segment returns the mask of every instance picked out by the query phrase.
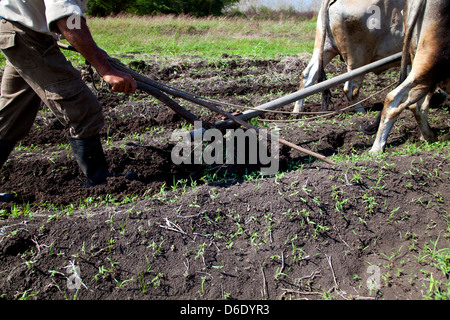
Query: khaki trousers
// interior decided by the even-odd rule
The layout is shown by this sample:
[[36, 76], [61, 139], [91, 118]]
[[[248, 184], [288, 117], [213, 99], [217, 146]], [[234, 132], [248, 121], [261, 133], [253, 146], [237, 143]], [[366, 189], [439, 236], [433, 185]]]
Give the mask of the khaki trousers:
[[7, 60], [4, 70], [1, 86], [0, 109], [0, 139], [11, 142], [19, 141], [27, 135], [32, 126], [42, 101], [48, 106], [58, 119], [69, 130], [68, 135], [75, 138], [84, 138], [94, 136], [103, 128], [104, 119], [100, 103], [96, 97], [82, 79], [79, 71], [74, 68], [61, 52], [55, 40], [51, 36], [35, 32], [19, 24], [2, 19], [0, 23], [0, 48]]

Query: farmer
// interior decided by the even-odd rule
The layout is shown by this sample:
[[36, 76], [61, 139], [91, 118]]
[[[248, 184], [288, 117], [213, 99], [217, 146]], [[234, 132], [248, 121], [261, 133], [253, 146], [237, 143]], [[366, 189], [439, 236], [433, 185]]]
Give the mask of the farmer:
[[[136, 89], [136, 83], [132, 77], [113, 68], [108, 61], [108, 55], [96, 45], [88, 28], [83, 14], [86, 10], [87, 0], [0, 0], [0, 48], [6, 59], [1, 86], [0, 109], [0, 169], [5, 162], [17, 142], [27, 135], [34, 121], [42, 101], [48, 106], [58, 119], [68, 130], [68, 139], [80, 169], [86, 177], [89, 187], [106, 183], [106, 177], [110, 176], [100, 139], [99, 133], [104, 125], [104, 119], [100, 103], [92, 92], [82, 80], [80, 72], [72, 67], [71, 63], [67, 61], [57, 45], [56, 39], [65, 38], [102, 76], [111, 87], [111, 91], [132, 94]], [[0, 197], [0, 202], [10, 201], [12, 195], [2, 193]]]

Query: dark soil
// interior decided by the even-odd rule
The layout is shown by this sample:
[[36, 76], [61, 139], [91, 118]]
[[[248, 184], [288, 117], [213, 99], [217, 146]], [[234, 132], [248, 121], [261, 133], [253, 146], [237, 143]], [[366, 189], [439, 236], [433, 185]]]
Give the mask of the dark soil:
[[[0, 222], [0, 297], [9, 300], [23, 298], [48, 300], [71, 299], [140, 299], [163, 300], [186, 299], [214, 300], [231, 299], [247, 300], [314, 299], [420, 299], [436, 297], [429, 291], [431, 278], [436, 282], [435, 289], [448, 282], [448, 274], [442, 273], [432, 262], [430, 251], [449, 247], [449, 178], [448, 147], [440, 152], [421, 149], [409, 155], [396, 153], [407, 144], [419, 141], [418, 129], [411, 114], [405, 111], [391, 134], [387, 158], [369, 158], [355, 162], [349, 160], [332, 167], [282, 145], [280, 151], [280, 173], [275, 176], [258, 176], [258, 165], [175, 165], [170, 158], [175, 142], [170, 138], [174, 130], [185, 128], [186, 122], [163, 105], [140, 91], [131, 97], [109, 93], [104, 87], [96, 90], [107, 120], [102, 136], [111, 172], [120, 175], [133, 172], [132, 180], [121, 176], [110, 178], [107, 185], [86, 189], [76, 163], [67, 145], [66, 131], [45, 107], [39, 114], [34, 127], [1, 170], [1, 192], [15, 192], [15, 201], [0, 206], [3, 218]], [[265, 61], [246, 59], [225, 54], [219, 63], [190, 58], [160, 63], [155, 59], [132, 62], [132, 67], [154, 79], [191, 92], [237, 105], [255, 106], [297, 90], [300, 73], [308, 61], [294, 57]], [[373, 121], [375, 113], [364, 115], [347, 114], [307, 121], [302, 125], [292, 122], [265, 122], [270, 126], [277, 125], [285, 139], [327, 156], [362, 154], [371, 148], [373, 138], [362, 135], [360, 127]], [[449, 132], [448, 104], [443, 103], [430, 111], [431, 122], [441, 141], [447, 140]], [[378, 91], [396, 79], [394, 70], [380, 76], [369, 75], [363, 92], [367, 95]], [[208, 122], [220, 121], [220, 116], [180, 101], [187, 108]], [[333, 91], [333, 109], [348, 106], [340, 87]], [[319, 94], [308, 100], [305, 111], [320, 111], [320, 98]], [[363, 103], [369, 110], [379, 108], [384, 96], [380, 94]], [[344, 66], [336, 60], [327, 70], [330, 74], [343, 73]], [[272, 113], [261, 117], [267, 120], [292, 119], [289, 115]], [[369, 287], [367, 280], [377, 275], [378, 288]], [[75, 277], [71, 265], [78, 268], [80, 280]], [[376, 267], [379, 272], [372, 275], [369, 267]], [[236, 106], [227, 109], [234, 112], [240, 109]], [[280, 110], [291, 111], [291, 105]], [[252, 121], [262, 127], [264, 122]]]

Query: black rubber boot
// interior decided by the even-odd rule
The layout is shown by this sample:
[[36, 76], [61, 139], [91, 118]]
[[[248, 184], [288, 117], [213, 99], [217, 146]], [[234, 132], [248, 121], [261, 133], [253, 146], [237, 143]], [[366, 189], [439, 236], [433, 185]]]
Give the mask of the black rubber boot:
[[81, 170], [87, 179], [88, 183], [86, 184], [90, 187], [107, 183], [106, 178], [112, 176], [109, 172], [99, 135], [86, 138], [79, 138], [67, 137], [71, 146], [74, 155]]
[[[3, 140], [0, 139], [0, 169], [6, 161], [11, 152], [15, 146], [15, 143], [13, 143]], [[13, 197], [13, 195], [9, 193], [0, 193], [0, 202], [8, 202], [12, 201]]]
[[0, 202], [6, 203], [4, 202], [10, 202], [12, 201], [14, 197], [13, 194], [7, 193], [0, 193]]

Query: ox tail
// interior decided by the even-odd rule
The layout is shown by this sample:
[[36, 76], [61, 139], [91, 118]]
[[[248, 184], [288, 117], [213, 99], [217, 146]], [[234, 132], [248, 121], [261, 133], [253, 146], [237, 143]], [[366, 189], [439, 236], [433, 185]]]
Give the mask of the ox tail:
[[[426, 6], [427, 0], [421, 0], [417, 7], [417, 11], [412, 13], [412, 19], [410, 23], [408, 23], [407, 29], [405, 31], [403, 46], [401, 66], [401, 71], [399, 80], [399, 84], [405, 81], [407, 77], [407, 67], [411, 62], [410, 47], [415, 28], [416, 28], [419, 18], [424, 12]], [[405, 7], [406, 10], [409, 9]]]
[[[328, 31], [329, 21], [329, 7], [337, 0], [323, 0], [321, 6], [321, 10], [320, 12], [322, 24], [321, 25], [321, 32], [322, 36], [320, 44], [319, 59], [318, 71], [319, 73], [318, 82], [322, 82], [327, 80], [326, 74], [324, 69], [323, 60], [323, 55], [325, 44], [326, 39]], [[322, 110], [328, 110], [331, 103], [331, 91], [332, 90], [328, 89], [322, 92]]]
[[[400, 73], [398, 84], [399, 85], [405, 81], [407, 77], [407, 70], [408, 66], [411, 62], [410, 51], [410, 47], [415, 28], [417, 24], [418, 20], [420, 16], [424, 11], [426, 4], [427, 0], [421, 0], [417, 8], [417, 11], [413, 13], [411, 23], [409, 23], [405, 32], [403, 47], [401, 64]], [[362, 128], [362, 132], [367, 135], [375, 135], [377, 132], [380, 124], [383, 111], [380, 111], [373, 123], [366, 126]], [[404, 13], [408, 9], [405, 5]]]

